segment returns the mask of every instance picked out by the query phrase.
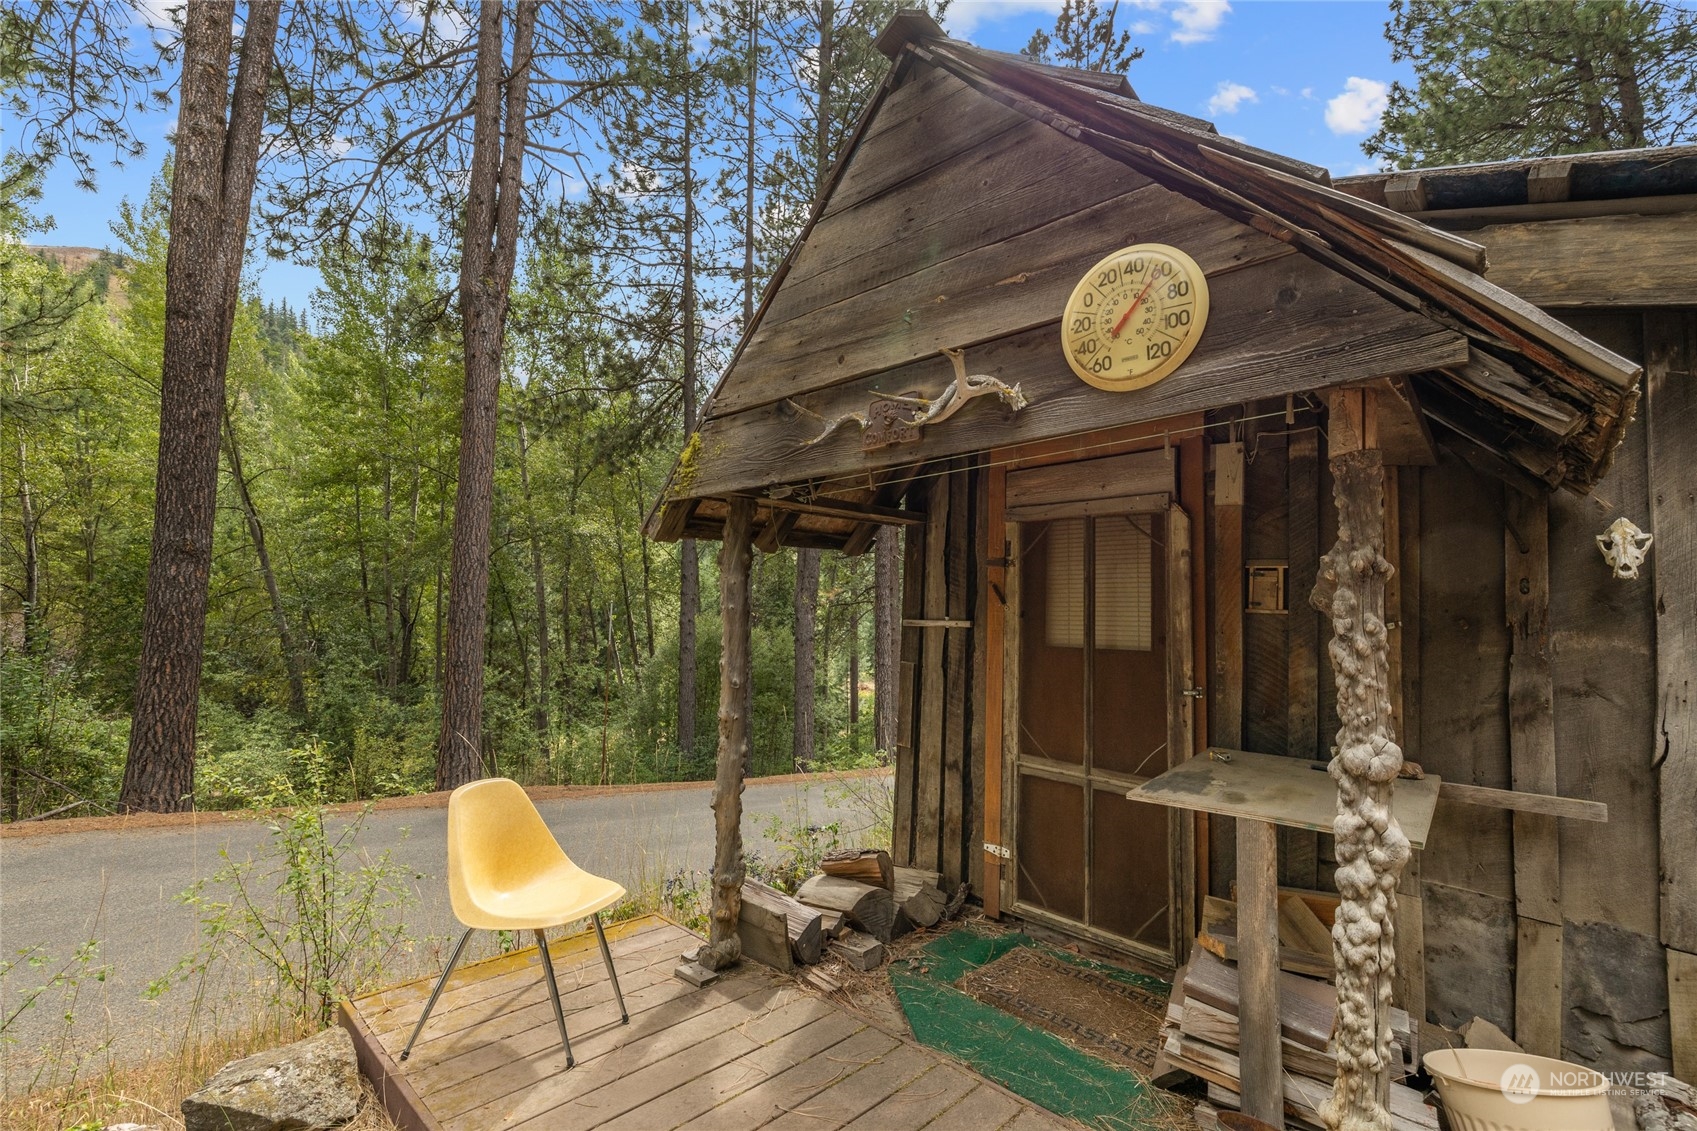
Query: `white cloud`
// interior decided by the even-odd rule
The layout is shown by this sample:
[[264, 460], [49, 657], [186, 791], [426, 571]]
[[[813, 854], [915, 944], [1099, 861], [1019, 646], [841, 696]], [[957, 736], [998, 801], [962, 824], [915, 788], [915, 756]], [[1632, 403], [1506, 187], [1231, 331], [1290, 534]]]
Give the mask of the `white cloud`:
[[1387, 106], [1388, 85], [1377, 80], [1351, 76], [1346, 82], [1344, 91], [1326, 102], [1325, 121], [1332, 132], [1339, 135], [1366, 133], [1376, 127]]
[[1259, 99], [1257, 92], [1248, 86], [1232, 81], [1223, 81], [1218, 84], [1215, 94], [1208, 101], [1208, 109], [1211, 114], [1220, 115], [1234, 114], [1243, 102], [1258, 103]]
[[1303, 87], [1300, 92], [1300, 96], [1306, 100], [1313, 100], [1315, 96], [1312, 87]]
[[1179, 26], [1170, 37], [1173, 42], [1187, 45], [1211, 40], [1231, 9], [1229, 0], [1182, 0], [1171, 12], [1173, 21]]
[[1343, 177], [1369, 175], [1389, 171], [1388, 167], [1380, 163], [1372, 162], [1358, 162], [1345, 166], [1334, 166], [1329, 170], [1334, 177]]
[[[956, 0], [946, 11], [942, 21], [949, 34], [954, 37], [968, 39], [981, 23], [992, 23], [1017, 16], [1036, 15], [1051, 17], [1062, 7], [1061, 0]], [[1054, 21], [1050, 18], [1040, 20], [1032, 26], [1048, 31]]]

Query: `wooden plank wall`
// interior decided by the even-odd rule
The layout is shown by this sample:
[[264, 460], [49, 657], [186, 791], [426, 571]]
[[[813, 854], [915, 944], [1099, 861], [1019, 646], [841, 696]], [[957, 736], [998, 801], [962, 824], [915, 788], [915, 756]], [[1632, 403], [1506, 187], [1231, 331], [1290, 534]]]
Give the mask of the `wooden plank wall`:
[[982, 832], [984, 711], [982, 623], [985, 597], [982, 514], [987, 475], [967, 460], [929, 466], [908, 490], [908, 507], [926, 512], [927, 523], [908, 527], [903, 582], [904, 599], [902, 641], [903, 694], [896, 767], [892, 853], [897, 863], [941, 872], [947, 890], [966, 880], [981, 894], [982, 860], [975, 841]]
[[[1697, 633], [1697, 472], [1697, 397], [1692, 396], [1697, 316], [1633, 313], [1565, 316], [1575, 327], [1617, 352], [1648, 362], [1646, 397], [1608, 476], [1586, 499], [1560, 493], [1540, 502], [1509, 491], [1446, 447], [1436, 467], [1403, 470], [1402, 523], [1420, 530], [1417, 558], [1403, 557], [1408, 642], [1420, 668], [1404, 674], [1409, 756], [1448, 780], [1598, 800], [1610, 806], [1608, 823], [1534, 819], [1446, 802], [1439, 807], [1415, 888], [1423, 906], [1425, 1015], [1452, 1028], [1480, 1015], [1514, 1033], [1530, 1050], [1615, 1070], [1694, 1072], [1693, 935], [1684, 933], [1683, 901], [1697, 901], [1697, 845], [1690, 814], [1697, 809], [1697, 770], [1682, 714], [1697, 649], [1684, 635]], [[1601, 559], [1594, 537], [1620, 515], [1656, 532], [1657, 542], [1640, 581], [1615, 579]]]

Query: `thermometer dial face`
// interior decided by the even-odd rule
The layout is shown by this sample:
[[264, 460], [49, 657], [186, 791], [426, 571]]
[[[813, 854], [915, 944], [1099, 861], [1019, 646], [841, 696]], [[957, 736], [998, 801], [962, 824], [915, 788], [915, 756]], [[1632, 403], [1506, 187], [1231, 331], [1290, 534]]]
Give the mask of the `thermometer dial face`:
[[1061, 337], [1069, 365], [1082, 380], [1099, 389], [1127, 392], [1149, 386], [1176, 370], [1189, 356], [1202, 335], [1209, 309], [1207, 282], [1195, 260], [1176, 248], [1159, 244], [1138, 244], [1116, 251], [1093, 266], [1075, 288], [1064, 310]]

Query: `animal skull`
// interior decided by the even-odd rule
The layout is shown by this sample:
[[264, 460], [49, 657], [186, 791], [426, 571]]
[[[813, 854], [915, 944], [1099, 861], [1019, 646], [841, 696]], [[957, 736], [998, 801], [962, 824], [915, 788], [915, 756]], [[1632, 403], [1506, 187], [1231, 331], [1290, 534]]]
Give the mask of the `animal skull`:
[[1607, 563], [1613, 570], [1615, 577], [1625, 579], [1638, 579], [1639, 569], [1647, 556], [1647, 552], [1653, 541], [1653, 534], [1642, 530], [1626, 517], [1616, 519], [1603, 534], [1596, 536], [1596, 542]]

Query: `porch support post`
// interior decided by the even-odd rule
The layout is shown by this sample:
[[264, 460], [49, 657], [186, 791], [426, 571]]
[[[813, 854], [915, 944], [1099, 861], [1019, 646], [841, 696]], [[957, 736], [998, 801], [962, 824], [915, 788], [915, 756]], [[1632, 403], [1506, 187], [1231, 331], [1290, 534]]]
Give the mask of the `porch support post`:
[[732, 498], [719, 554], [721, 641], [717, 765], [713, 802], [716, 842], [708, 945], [701, 949], [696, 960], [709, 970], [721, 970], [739, 961], [741, 950], [738, 928], [745, 869], [741, 834], [742, 796], [749, 759], [748, 691], [751, 677], [749, 590], [754, 499]]
[[1392, 693], [1389, 680], [1389, 645], [1385, 620], [1385, 582], [1394, 570], [1385, 554], [1384, 465], [1377, 434], [1375, 395], [1372, 390], [1344, 389], [1329, 395], [1329, 450], [1338, 520], [1337, 542], [1322, 560], [1311, 603], [1332, 618], [1333, 632], [1329, 653], [1336, 683], [1340, 727], [1329, 769], [1339, 791], [1334, 828], [1338, 865], [1336, 881], [1341, 900], [1333, 932], [1338, 1012], [1335, 1032], [1338, 1073], [1332, 1097], [1321, 1113], [1327, 1127], [1344, 1131], [1388, 1131], [1392, 1123], [1388, 1110], [1396, 886], [1412, 849], [1390, 810], [1393, 787], [1404, 759], [1391, 727]]

